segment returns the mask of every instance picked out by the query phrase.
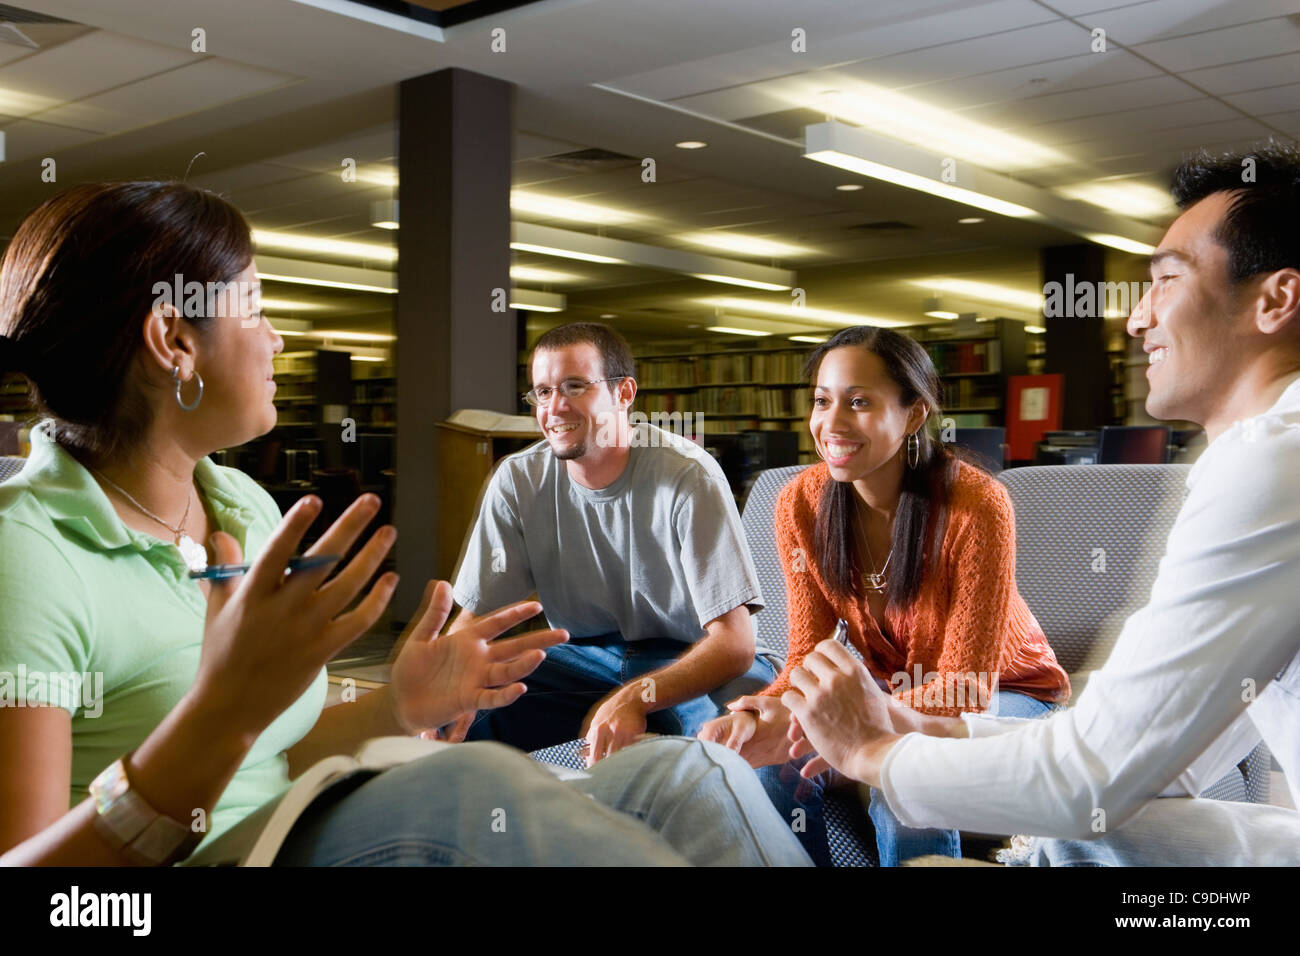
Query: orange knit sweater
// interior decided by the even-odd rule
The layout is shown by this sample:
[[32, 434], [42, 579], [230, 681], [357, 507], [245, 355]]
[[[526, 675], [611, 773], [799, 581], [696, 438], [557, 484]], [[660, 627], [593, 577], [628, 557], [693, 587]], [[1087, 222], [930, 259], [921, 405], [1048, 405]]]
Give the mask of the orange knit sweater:
[[830, 474], [824, 462], [801, 471], [781, 492], [776, 509], [776, 535], [785, 574], [789, 612], [789, 649], [786, 668], [763, 694], [778, 695], [789, 688], [789, 674], [820, 641], [832, 636], [837, 618], [848, 620], [851, 640], [874, 675], [889, 682], [897, 699], [927, 714], [954, 716], [965, 711], [982, 711], [995, 674], [997, 689], [1020, 692], [1052, 703], [1064, 703], [1070, 696], [1069, 680], [1016, 587], [1014, 512], [1004, 486], [982, 471], [960, 462], [951, 488], [939, 567], [927, 568], [917, 598], [909, 608], [885, 612], [888, 635], [881, 632], [864, 599], [834, 599], [818, 569], [814, 545], [816, 507]]

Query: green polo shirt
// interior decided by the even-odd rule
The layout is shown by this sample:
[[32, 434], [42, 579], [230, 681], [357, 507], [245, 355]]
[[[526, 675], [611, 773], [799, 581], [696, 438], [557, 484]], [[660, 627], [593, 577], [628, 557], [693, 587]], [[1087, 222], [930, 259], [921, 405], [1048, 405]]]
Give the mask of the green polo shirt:
[[[43, 424], [32, 430], [30, 459], [20, 474], [0, 485], [0, 706], [22, 706], [28, 701], [64, 706], [71, 714], [72, 752], [70, 807], [83, 800], [94, 777], [117, 758], [137, 747], [181, 699], [197, 675], [206, 611], [205, 600], [175, 545], [126, 527], [91, 474], [49, 436]], [[325, 704], [327, 677], [324, 668], [310, 688], [259, 736], [209, 817], [206, 844], [262, 804], [280, 795], [289, 784], [286, 751], [309, 732]], [[219, 528], [239, 540], [246, 561], [258, 554], [282, 518], [270, 495], [241, 471], [217, 466], [205, 458], [196, 465], [195, 476]]]

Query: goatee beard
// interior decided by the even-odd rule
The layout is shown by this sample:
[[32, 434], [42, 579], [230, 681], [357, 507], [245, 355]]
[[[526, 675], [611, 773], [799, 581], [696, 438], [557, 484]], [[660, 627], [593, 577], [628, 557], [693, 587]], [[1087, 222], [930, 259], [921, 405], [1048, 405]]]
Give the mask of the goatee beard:
[[578, 459], [587, 453], [587, 445], [585, 440], [574, 447], [562, 451], [551, 448], [556, 459], [563, 461]]

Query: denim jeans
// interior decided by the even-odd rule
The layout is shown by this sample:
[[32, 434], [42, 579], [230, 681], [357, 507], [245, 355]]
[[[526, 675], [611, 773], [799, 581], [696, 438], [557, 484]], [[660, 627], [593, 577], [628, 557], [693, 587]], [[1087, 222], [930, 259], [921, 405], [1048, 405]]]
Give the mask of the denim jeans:
[[[798, 819], [803, 829], [796, 831], [804, 847], [817, 866], [833, 866], [826, 828], [824, 810], [825, 791], [829, 788], [843, 785], [848, 781], [833, 770], [804, 781], [798, 771], [811, 758], [806, 757], [784, 764], [760, 768], [758, 775], [772, 803], [787, 824]], [[960, 833], [956, 830], [908, 828], [901, 823], [879, 790], [870, 787], [870, 800], [867, 811], [875, 830], [879, 865], [883, 867], [897, 866], [903, 861], [926, 855], [938, 855], [955, 858], [961, 857]], [[989, 711], [1003, 717], [1042, 717], [1055, 709], [1053, 705], [1016, 692], [996, 691]]]
[[[625, 642], [617, 633], [588, 638], [579, 638], [549, 649], [545, 661], [523, 681], [529, 690], [518, 700], [507, 707], [478, 713], [465, 740], [495, 740], [529, 752], [578, 738], [584, 717], [610, 691], [647, 673], [675, 662], [691, 646], [668, 638]], [[702, 725], [722, 713], [727, 702], [770, 685], [778, 671], [768, 659], [757, 656], [748, 672], [705, 695], [647, 715], [647, 732], [693, 737]]]
[[778, 865], [807, 866], [811, 863], [785, 822], [778, 817], [744, 759], [720, 745], [682, 738], [661, 738], [639, 742], [600, 761], [589, 771], [564, 781], [522, 753], [492, 742], [456, 745], [378, 774], [358, 774], [320, 795], [296, 823], [276, 858], [275, 866], [582, 865]]

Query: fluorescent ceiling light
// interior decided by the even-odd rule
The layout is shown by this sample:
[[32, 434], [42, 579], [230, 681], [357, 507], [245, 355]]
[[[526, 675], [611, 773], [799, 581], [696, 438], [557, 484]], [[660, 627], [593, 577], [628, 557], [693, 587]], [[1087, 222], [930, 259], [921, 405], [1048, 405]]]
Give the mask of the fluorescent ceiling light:
[[1143, 218], [1153, 218], [1171, 216], [1177, 211], [1171, 196], [1167, 191], [1146, 183], [1120, 178], [1113, 178], [1054, 187], [1054, 191], [1068, 198], [1080, 201], [1121, 214]]
[[612, 257], [593, 254], [553, 247], [521, 242], [512, 242], [509, 248], [521, 251], [525, 251], [585, 261], [608, 264], [626, 264], [624, 260]]
[[382, 362], [386, 359], [377, 356], [359, 355], [354, 354], [349, 356], [351, 361], [366, 362]]
[[541, 312], [559, 312], [564, 310], [566, 306], [566, 297], [562, 295], [519, 288], [511, 288], [509, 298], [509, 306], [514, 309]]
[[276, 231], [254, 229], [252, 233], [253, 240], [259, 248], [264, 248], [352, 257], [367, 260], [396, 261], [398, 251], [390, 245], [343, 240]]
[[849, 326], [869, 324], [885, 327], [901, 327], [910, 324], [901, 321], [834, 311], [806, 306], [794, 307], [788, 303], [780, 303], [729, 297], [711, 297], [698, 300], [701, 304], [735, 311], [777, 316], [795, 323], [803, 322], [823, 324], [829, 323], [841, 326]]
[[791, 288], [798, 283], [794, 271], [680, 249], [673, 249], [532, 223], [517, 222], [512, 225], [512, 247], [577, 258], [642, 266], [686, 275], [716, 277], [711, 281], [726, 281], [732, 284], [758, 284], [774, 290]]
[[314, 329], [309, 335], [316, 338], [363, 342], [367, 341], [380, 342], [394, 341], [396, 337], [392, 334], [382, 333], [373, 333], [345, 330]]
[[1141, 255], [1149, 255], [1155, 252], [1156, 247], [1118, 235], [1090, 233], [1084, 236], [1091, 241], [1123, 251]]
[[1037, 214], [1033, 209], [989, 196], [961, 187], [836, 150], [827, 149], [804, 153], [806, 158], [888, 182], [1003, 215], [1016, 218], [1034, 218]]
[[1045, 334], [1046, 330], [1044, 327], [1032, 325], [1025, 325], [1025, 332], [1032, 334]]
[[512, 190], [510, 198], [511, 208], [515, 211], [542, 217], [605, 225], [614, 225], [643, 220], [644, 216], [624, 210], [597, 204], [544, 195], [526, 190]]
[[702, 141], [683, 141], [675, 144], [676, 148], [691, 150], [703, 148], [707, 147], [708, 144]]
[[1061, 165], [1071, 162], [1070, 157], [1057, 150], [969, 119], [957, 112], [941, 109], [917, 98], [867, 84], [854, 84], [853, 89], [835, 91], [830, 97], [822, 90], [805, 89], [793, 95], [801, 106], [821, 112], [894, 139], [920, 147], [933, 154], [958, 158], [992, 169], [1009, 170]]
[[968, 280], [944, 278], [908, 280], [911, 285], [952, 294], [956, 296], [998, 303], [1014, 305], [1022, 309], [1033, 311], [1040, 311], [1042, 306], [1042, 296], [1038, 293], [1025, 291], [995, 284]]
[[573, 274], [524, 265], [511, 265], [509, 272], [510, 278], [527, 281], [544, 282], [567, 282], [580, 280], [582, 277]]
[[860, 184], [842, 184], [835, 187], [837, 191], [861, 191], [864, 187]]
[[959, 313], [942, 310], [931, 310], [924, 313], [927, 317], [946, 320], [954, 320], [959, 317]]
[[382, 185], [392, 187], [398, 186], [398, 174], [396, 168], [377, 164], [356, 169], [356, 180], [374, 185]]
[[788, 337], [790, 341], [795, 341], [807, 343], [819, 344], [828, 341], [829, 336], [792, 335]]
[[269, 256], [258, 256], [256, 260], [258, 270], [256, 275], [265, 281], [275, 281], [347, 290], [395, 294], [398, 290], [393, 272]]
[[263, 311], [273, 312], [278, 311], [320, 311], [328, 307], [320, 303], [316, 303], [285, 299], [264, 297], [260, 301]]
[[758, 337], [763, 337], [770, 336], [772, 333], [764, 331], [721, 326], [710, 326], [707, 330], [709, 331], [730, 334]]
[[790, 286], [722, 275], [702, 273], [691, 273], [694, 277], [710, 281], [770, 291], [783, 291], [791, 288]]
[[813, 250], [781, 242], [729, 233], [709, 231], [682, 235], [675, 237], [682, 241], [695, 245], [746, 255], [777, 258], [810, 254]]
[[982, 223], [986, 220], [982, 217], [964, 217], [957, 220], [958, 224], [977, 224]]

